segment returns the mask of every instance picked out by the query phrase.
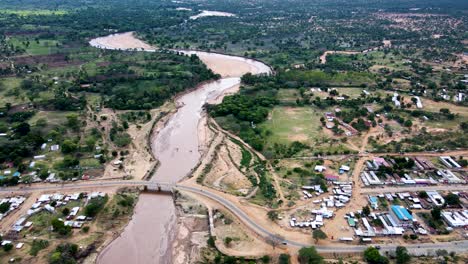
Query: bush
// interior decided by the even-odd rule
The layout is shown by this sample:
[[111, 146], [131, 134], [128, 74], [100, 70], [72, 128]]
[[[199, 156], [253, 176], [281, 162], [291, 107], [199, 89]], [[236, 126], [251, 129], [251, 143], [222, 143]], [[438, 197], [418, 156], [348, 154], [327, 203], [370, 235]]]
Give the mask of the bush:
[[5, 213], [9, 210], [11, 204], [9, 202], [5, 202], [1, 204], [0, 205], [0, 213], [4, 214]]
[[300, 249], [298, 255], [298, 259], [299, 263], [304, 264], [319, 264], [323, 263], [323, 257], [319, 255], [315, 248], [316, 247], [304, 247]]
[[64, 216], [68, 216], [70, 213], [70, 209], [68, 208], [63, 208], [62, 213]]
[[271, 256], [265, 255], [261, 258], [262, 263], [270, 263], [271, 258], [269, 257]]
[[76, 259], [78, 251], [78, 246], [75, 244], [66, 243], [64, 244], [60, 244], [56, 249], [51, 255], [49, 259], [49, 263], [52, 264], [73, 264], [77, 263]]
[[364, 252], [364, 259], [367, 263], [374, 264], [385, 264], [389, 263], [389, 260], [384, 256], [380, 255], [380, 254], [379, 250], [373, 247], [368, 247]]
[[216, 237], [212, 236], [210, 236], [207, 241], [207, 245], [213, 248], [215, 247], [215, 243]]
[[101, 211], [108, 199], [108, 198], [107, 194], [105, 197], [98, 197], [90, 200], [90, 201], [86, 207], [85, 208], [85, 212], [84, 212], [87, 217], [94, 217]]
[[399, 264], [405, 264], [410, 262], [411, 258], [411, 257], [408, 252], [406, 248], [402, 246], [397, 246], [396, 251], [396, 263]]
[[229, 246], [233, 239], [230, 237], [226, 237], [224, 240], [224, 244], [227, 246]]
[[53, 226], [53, 231], [63, 236], [67, 236], [71, 234], [71, 227], [69, 226], [65, 226], [64, 222], [58, 219], [59, 218], [54, 218], [51, 222], [52, 228]]
[[290, 264], [290, 255], [288, 254], [282, 254], [279, 256], [278, 263], [281, 264]]
[[11, 251], [13, 247], [13, 244], [9, 243], [7, 245], [6, 243], [3, 247], [4, 251], [7, 252]]
[[47, 248], [49, 246], [49, 242], [47, 240], [37, 239], [35, 240], [33, 240], [29, 254], [33, 256], [36, 256], [40, 250]]

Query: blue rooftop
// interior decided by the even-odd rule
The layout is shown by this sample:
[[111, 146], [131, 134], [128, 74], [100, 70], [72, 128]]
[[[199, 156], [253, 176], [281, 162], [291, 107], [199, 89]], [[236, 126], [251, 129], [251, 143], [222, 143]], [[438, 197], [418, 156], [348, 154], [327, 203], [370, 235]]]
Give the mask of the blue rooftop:
[[18, 177], [22, 174], [19, 172], [15, 172], [13, 175], [13, 177]]
[[399, 219], [400, 220], [411, 220], [412, 222], [413, 218], [412, 215], [409, 213], [407, 209], [402, 206], [396, 205], [391, 206], [391, 208], [392, 210]]

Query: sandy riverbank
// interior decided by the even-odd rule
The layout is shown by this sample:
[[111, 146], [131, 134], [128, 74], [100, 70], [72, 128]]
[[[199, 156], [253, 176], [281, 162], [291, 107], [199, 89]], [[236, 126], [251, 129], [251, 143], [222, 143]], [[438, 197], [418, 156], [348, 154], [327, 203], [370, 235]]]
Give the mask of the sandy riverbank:
[[[203, 115], [202, 105], [207, 101], [218, 102], [222, 99], [225, 89], [234, 92], [238, 89], [241, 75], [250, 72], [254, 74], [263, 73], [270, 73], [271, 69], [266, 65], [257, 61], [240, 57], [197, 51], [178, 51], [188, 55], [195, 54], [211, 69], [222, 76], [222, 79], [201, 85], [195, 90], [182, 96], [177, 99], [178, 110], [170, 118], [163, 128], [153, 137], [151, 150], [160, 163], [153, 179], [161, 181], [177, 181], [184, 177], [195, 167], [203, 153], [199, 153], [201, 142], [199, 138], [208, 138], [200, 128], [205, 126], [200, 120]], [[191, 227], [188, 220], [177, 219], [175, 212], [175, 207], [169, 205], [170, 197], [158, 197], [141, 197], [136, 207], [134, 216], [122, 234], [107, 247], [99, 257], [98, 263], [113, 263], [118, 260], [127, 260], [136, 263], [147, 263], [156, 261], [160, 263], [184, 263], [187, 259], [193, 259], [191, 246], [183, 243]], [[151, 47], [140, 40], [135, 39], [133, 33], [124, 33], [100, 38], [90, 41], [91, 45], [99, 48], [116, 49], [139, 49], [149, 51], [154, 51]], [[146, 240], [148, 236], [156, 238], [150, 241]], [[143, 140], [141, 140], [136, 144], [141, 144]], [[160, 214], [154, 212], [165, 212]], [[175, 221], [179, 222], [178, 226]]]
[[90, 41], [90, 45], [94, 47], [106, 49], [121, 50], [130, 50], [134, 49], [141, 50], [154, 50], [154, 47], [139, 39], [134, 36], [134, 32], [128, 32], [124, 33], [120, 33], [107, 36], [103, 37], [96, 38]]

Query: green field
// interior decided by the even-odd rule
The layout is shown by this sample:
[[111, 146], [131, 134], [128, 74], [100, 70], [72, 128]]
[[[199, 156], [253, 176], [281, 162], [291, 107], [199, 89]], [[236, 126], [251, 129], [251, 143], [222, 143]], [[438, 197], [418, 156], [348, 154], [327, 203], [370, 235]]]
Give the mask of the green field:
[[47, 120], [47, 125], [50, 126], [57, 126], [65, 124], [67, 120], [66, 116], [75, 112], [63, 111], [39, 111], [27, 122], [31, 125], [35, 125], [36, 123], [39, 119], [43, 119]]
[[299, 91], [296, 89], [279, 89], [278, 91], [277, 98], [281, 101], [279, 102], [289, 104], [293, 103], [296, 103], [296, 99], [299, 98], [300, 98]]
[[[59, 49], [57, 46], [60, 45], [60, 42], [56, 40], [42, 39], [38, 40], [30, 39], [19, 37], [8, 38], [8, 43], [25, 49], [26, 53], [30, 55], [47, 55], [57, 53]], [[29, 40], [29, 45], [28, 43]]]
[[2, 78], [0, 81], [0, 106], [4, 107], [3, 106], [7, 103], [12, 103], [10, 104], [15, 105], [27, 102], [28, 100], [24, 93], [19, 87], [20, 87], [21, 79], [17, 78], [10, 77], [8, 78]]
[[7, 14], [12, 14], [20, 16], [33, 16], [38, 15], [42, 16], [59, 15], [63, 15], [68, 14], [68, 11], [64, 10], [45, 10], [41, 9], [37, 10], [16, 10], [4, 9], [0, 9], [0, 13]]
[[268, 139], [269, 144], [277, 143], [284, 144], [289, 144], [295, 141], [299, 141], [307, 143], [312, 143], [317, 138], [322, 136], [322, 129], [320, 121], [320, 117], [322, 117], [322, 112], [313, 110], [312, 108], [304, 107], [275, 107], [271, 113], [271, 118], [263, 123], [261, 127], [272, 132]]

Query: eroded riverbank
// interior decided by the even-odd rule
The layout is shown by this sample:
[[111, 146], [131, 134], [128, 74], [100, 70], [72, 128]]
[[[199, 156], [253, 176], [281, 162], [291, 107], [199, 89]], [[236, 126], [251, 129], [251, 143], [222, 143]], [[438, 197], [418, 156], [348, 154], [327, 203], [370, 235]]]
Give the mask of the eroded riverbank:
[[[235, 91], [240, 83], [240, 77], [244, 74], [250, 72], [254, 74], [267, 73], [272, 72], [268, 66], [258, 61], [220, 54], [196, 51], [178, 51], [187, 54], [195, 54], [211, 69], [223, 77], [219, 80], [205, 83], [192, 91], [184, 94], [175, 100], [179, 110], [171, 116], [165, 127], [160, 130], [152, 142], [152, 151], [161, 164], [151, 179], [168, 182], [176, 182], [186, 177], [199, 162], [201, 155], [199, 138], [203, 136], [199, 125], [203, 111], [203, 105], [209, 101], [219, 101], [226, 91]], [[134, 216], [122, 234], [107, 247], [99, 256], [98, 263], [172, 263], [172, 244], [177, 232], [177, 221], [176, 212], [172, 197], [168, 196], [146, 194], [141, 196], [135, 210]], [[136, 39], [132, 33], [116, 34], [92, 40], [90, 44], [98, 48], [121, 49], [134, 49], [155, 52], [153, 48], [140, 40]]]

